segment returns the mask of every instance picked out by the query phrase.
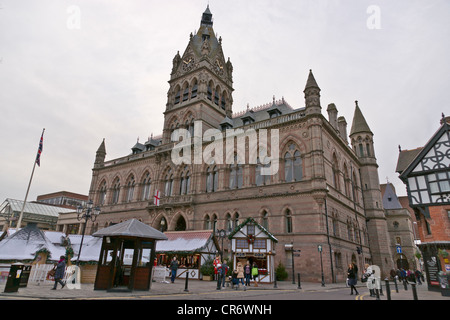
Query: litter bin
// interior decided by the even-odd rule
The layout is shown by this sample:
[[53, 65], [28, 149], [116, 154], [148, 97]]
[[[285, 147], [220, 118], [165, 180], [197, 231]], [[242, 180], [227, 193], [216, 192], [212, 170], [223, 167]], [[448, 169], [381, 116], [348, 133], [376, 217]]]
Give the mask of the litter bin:
[[16, 292], [18, 291], [20, 284], [22, 273], [25, 266], [26, 265], [24, 265], [20, 263], [16, 263], [11, 265], [4, 291], [5, 293]]

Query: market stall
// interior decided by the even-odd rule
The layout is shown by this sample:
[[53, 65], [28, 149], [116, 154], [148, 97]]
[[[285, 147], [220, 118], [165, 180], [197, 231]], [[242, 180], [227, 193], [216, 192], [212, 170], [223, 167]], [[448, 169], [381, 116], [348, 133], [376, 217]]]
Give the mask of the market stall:
[[200, 269], [202, 264], [210, 258], [214, 257], [218, 250], [219, 246], [212, 230], [205, 230], [201, 231], [182, 231], [166, 232], [164, 233], [168, 240], [163, 242], [158, 242], [156, 246], [157, 266], [169, 267], [170, 263], [175, 256], [178, 262], [177, 278], [185, 278], [188, 271], [189, 273], [189, 279], [201, 279]]
[[274, 281], [275, 274], [274, 265], [275, 245], [278, 241], [269, 231], [259, 224], [252, 218], [248, 218], [241, 224], [234, 229], [229, 235], [232, 245], [233, 264], [235, 267], [239, 261], [244, 265], [248, 262], [252, 265], [255, 264], [258, 266], [259, 276], [257, 280], [259, 282], [270, 283]]

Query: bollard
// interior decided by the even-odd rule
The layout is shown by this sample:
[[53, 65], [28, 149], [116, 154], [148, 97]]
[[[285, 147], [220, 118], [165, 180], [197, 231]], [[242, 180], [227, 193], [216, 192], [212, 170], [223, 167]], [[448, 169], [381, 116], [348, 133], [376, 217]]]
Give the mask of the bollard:
[[301, 286], [300, 277], [300, 273], [298, 273], [298, 289], [302, 289]]
[[376, 295], [376, 300], [380, 300], [379, 289], [375, 289]]
[[189, 272], [188, 273], [189, 269], [188, 271], [187, 269], [186, 274], [185, 287], [184, 292], [189, 292], [188, 288], [188, 284]]
[[272, 288], [278, 288], [277, 285], [277, 281], [276, 276], [275, 274], [274, 281], [274, 287]]
[[404, 289], [406, 292], [408, 290], [407, 286], [407, 282], [405, 278], [403, 281]]
[[416, 285], [415, 283], [411, 283], [413, 295], [413, 299], [416, 300], [418, 300], [417, 291]]
[[389, 282], [388, 278], [386, 278], [385, 281], [387, 296], [387, 300], [391, 300], [391, 294]]
[[217, 288], [215, 289], [220, 290], [221, 290], [220, 281], [221, 283], [220, 279], [221, 281], [221, 276], [218, 272], [217, 277]]
[[397, 277], [394, 277], [394, 281], [396, 293], [399, 293], [397, 281]]

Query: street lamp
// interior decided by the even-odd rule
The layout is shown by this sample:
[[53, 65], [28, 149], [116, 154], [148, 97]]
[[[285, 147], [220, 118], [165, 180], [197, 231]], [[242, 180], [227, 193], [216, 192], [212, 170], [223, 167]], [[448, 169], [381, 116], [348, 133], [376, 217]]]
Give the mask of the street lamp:
[[324, 287], [325, 287], [324, 274], [323, 270], [322, 253], [322, 245], [318, 245], [318, 250], [320, 254], [321, 270], [321, 275], [322, 281], [321, 286]]
[[216, 230], [216, 233], [217, 237], [221, 239], [221, 252], [220, 250], [221, 260], [223, 264], [223, 252], [224, 250], [223, 245], [224, 237], [225, 239], [228, 235], [228, 232], [224, 229], [219, 229], [221, 230]]
[[77, 207], [77, 220], [79, 221], [84, 220], [84, 223], [82, 231], [82, 237], [80, 245], [80, 247], [77, 259], [76, 266], [78, 267], [79, 263], [79, 259], [81, 255], [81, 251], [83, 243], [85, 232], [87, 222], [90, 220], [95, 223], [97, 217], [100, 213], [100, 208], [98, 207], [93, 208], [93, 201], [89, 200], [86, 206], [82, 207], [81, 205]]

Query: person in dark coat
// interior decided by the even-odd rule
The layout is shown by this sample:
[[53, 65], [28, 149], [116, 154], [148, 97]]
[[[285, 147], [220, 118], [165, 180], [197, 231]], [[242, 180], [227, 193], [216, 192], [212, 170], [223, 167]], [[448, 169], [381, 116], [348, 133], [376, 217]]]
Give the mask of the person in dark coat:
[[62, 280], [64, 278], [66, 266], [65, 260], [65, 256], [61, 256], [59, 261], [58, 262], [55, 266], [55, 273], [54, 277], [55, 283], [53, 288], [52, 289], [52, 290], [56, 290], [57, 288], [57, 284], [60, 283], [62, 287], [61, 288], [61, 289], [64, 288], [65, 284]]
[[176, 257], [173, 257], [173, 260], [171, 262], [169, 267], [171, 271], [171, 283], [174, 283], [176, 277], [178, 266], [178, 262]]
[[357, 283], [357, 270], [354, 265], [355, 264], [349, 264], [348, 270], [347, 271], [348, 283], [351, 288], [351, 292], [350, 295], [353, 295], [353, 291], [355, 291], [356, 296], [357, 295], [359, 294], [355, 286]]

